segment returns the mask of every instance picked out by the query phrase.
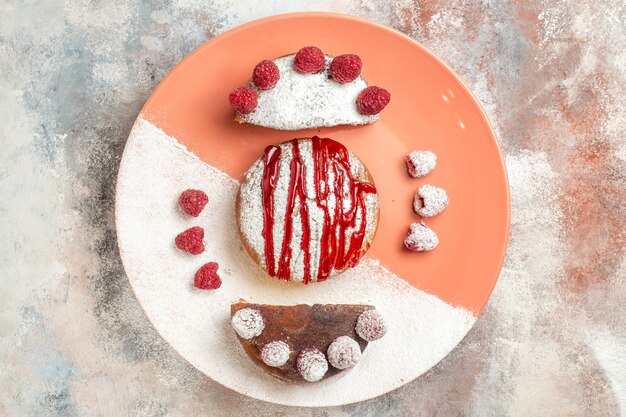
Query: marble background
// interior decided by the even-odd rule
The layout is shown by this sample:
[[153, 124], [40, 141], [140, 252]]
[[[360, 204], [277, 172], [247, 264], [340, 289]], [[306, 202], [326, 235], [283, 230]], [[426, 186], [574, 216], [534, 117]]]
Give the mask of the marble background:
[[[252, 1], [234, 0], [108, 1], [0, 0], [0, 416], [438, 416], [626, 416], [626, 198], [626, 5], [623, 0], [476, 0], [386, 1], [380, 0]], [[505, 154], [512, 190], [512, 232], [506, 263], [490, 303], [472, 331], [447, 358], [421, 378], [392, 393], [363, 403], [328, 409], [298, 409], [262, 403], [226, 390], [196, 371], [163, 342], [142, 313], [125, 278], [116, 244], [113, 204], [117, 167], [132, 123], [151, 91], [177, 62], [208, 39], [239, 24], [263, 16], [295, 10], [327, 10], [353, 14], [381, 22], [409, 34], [444, 59], [468, 83], [491, 118]]]

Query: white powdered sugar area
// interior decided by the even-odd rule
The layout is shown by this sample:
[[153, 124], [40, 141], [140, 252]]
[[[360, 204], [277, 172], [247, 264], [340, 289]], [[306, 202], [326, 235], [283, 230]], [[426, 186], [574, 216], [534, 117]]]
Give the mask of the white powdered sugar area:
[[420, 178], [425, 176], [432, 171], [436, 167], [437, 159], [436, 155], [431, 151], [412, 151], [407, 155], [406, 162], [407, 166], [407, 170], [410, 176], [414, 178]]
[[327, 70], [333, 58], [327, 55], [325, 69], [319, 73], [313, 74], [301, 74], [293, 69], [294, 54], [273, 60], [280, 70], [280, 78], [275, 87], [269, 90], [259, 91], [258, 104], [256, 110], [247, 115], [239, 115], [242, 119], [248, 123], [284, 130], [294, 130], [317, 127], [343, 125], [358, 125], [371, 123], [379, 119], [378, 115], [366, 116], [359, 113], [356, 104], [357, 95], [368, 85], [361, 76], [350, 83], [340, 84], [329, 78]]
[[411, 223], [409, 232], [405, 238], [404, 243], [408, 249], [416, 251], [429, 251], [434, 249], [439, 244], [439, 240], [435, 232], [422, 223]]
[[260, 335], [262, 332], [265, 326], [263, 318], [261, 314], [258, 310], [248, 308], [244, 308], [237, 311], [233, 316], [231, 320], [231, 324], [233, 328], [238, 334], [242, 338], [247, 340]]
[[424, 184], [419, 188], [414, 199], [414, 211], [422, 217], [432, 217], [442, 212], [448, 206], [448, 199], [446, 191], [439, 187], [428, 184]]
[[[226, 174], [202, 162], [171, 138], [139, 117], [130, 136], [119, 173], [116, 206], [118, 239], [123, 262], [132, 287], [147, 316], [165, 340], [190, 363], [219, 383], [252, 397], [272, 402], [298, 406], [327, 406], [360, 401], [380, 395], [400, 386], [427, 371], [448, 353], [465, 335], [476, 320], [470, 312], [450, 305], [411, 286], [372, 259], [366, 258], [355, 268], [327, 282], [305, 286], [298, 283], [286, 283], [266, 276], [246, 253], [236, 232], [235, 205], [238, 183]], [[314, 384], [289, 384], [270, 376], [250, 360], [242, 349], [230, 324], [230, 305], [241, 298], [256, 303], [283, 304], [312, 303], [362, 303], [374, 305], [386, 319], [390, 329], [382, 339], [369, 344], [360, 362], [351, 371]], [[178, 232], [198, 224], [206, 229], [206, 252], [197, 256], [186, 255], [175, 249], [173, 242]], [[176, 203], [180, 192], [188, 188], [200, 188], [209, 195], [209, 203], [197, 219], [189, 219], [181, 215]], [[223, 285], [214, 292], [195, 289], [192, 284], [194, 272], [207, 261], [217, 261]]]
[[[263, 267], [267, 269], [267, 260], [265, 256], [265, 241], [262, 235], [264, 228], [264, 211], [262, 182], [264, 171], [263, 156], [252, 165], [245, 175], [245, 179], [240, 192], [241, 199], [239, 221], [241, 232]], [[323, 231], [324, 212], [317, 204], [312, 144], [311, 140], [301, 140], [297, 143], [304, 167], [305, 181], [304, 189], [306, 198], [307, 216], [310, 233], [309, 249], [310, 257], [310, 275], [312, 281], [316, 281], [320, 260], [320, 243]], [[274, 245], [274, 264], [280, 257], [285, 231], [285, 218], [291, 178], [291, 162], [293, 158], [292, 142], [287, 142], [279, 145], [281, 152], [275, 189], [273, 193], [274, 209], [273, 241]], [[293, 210], [290, 271], [293, 281], [304, 281], [304, 252], [301, 247], [303, 231], [300, 209], [301, 202], [297, 199]], [[378, 195], [368, 193], [363, 195], [366, 221], [364, 243], [372, 240], [377, 226], [379, 204]], [[363, 163], [353, 154], [349, 153], [350, 174], [355, 180], [366, 181], [367, 177]], [[347, 228], [344, 233], [346, 237], [352, 236], [353, 232], [361, 227], [363, 219], [363, 211], [357, 208], [355, 226]], [[345, 211], [352, 207], [349, 185], [346, 181], [343, 195], [348, 196], [342, 202]], [[336, 204], [334, 193], [330, 192], [327, 202], [331, 218]], [[332, 190], [337, 186], [331, 170], [328, 180], [328, 188]], [[330, 273], [331, 277], [338, 273], [333, 269]], [[350, 242], [346, 238], [346, 249]]]
[[316, 382], [323, 378], [328, 370], [328, 363], [324, 353], [317, 349], [311, 348], [307, 348], [301, 352], [297, 359], [297, 368], [303, 378], [309, 382]]
[[362, 356], [362, 352], [359, 345], [355, 340], [348, 336], [339, 336], [329, 346], [326, 354], [329, 363], [334, 367], [338, 369], [347, 369], [356, 365], [360, 360]]
[[263, 346], [261, 353], [261, 357], [264, 363], [269, 366], [276, 367], [284, 365], [288, 361], [291, 351], [289, 345], [283, 341], [273, 341]]

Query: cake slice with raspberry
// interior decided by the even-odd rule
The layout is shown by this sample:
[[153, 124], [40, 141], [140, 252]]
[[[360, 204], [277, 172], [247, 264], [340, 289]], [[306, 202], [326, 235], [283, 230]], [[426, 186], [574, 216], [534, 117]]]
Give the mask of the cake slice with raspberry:
[[229, 100], [235, 111], [234, 121], [282, 130], [294, 130], [342, 125], [362, 125], [372, 123], [379, 119], [379, 114], [390, 101], [390, 93], [382, 88], [368, 85], [361, 75], [362, 61], [356, 54], [333, 56], [324, 53], [317, 47], [305, 47], [296, 53], [271, 60], [263, 60], [254, 68], [251, 79], [246, 86], [241, 86], [230, 93]]
[[255, 304], [240, 301], [231, 305], [231, 323], [243, 348], [250, 358], [272, 375], [283, 380], [295, 382], [316, 382], [351, 368], [357, 364], [369, 342], [379, 339], [386, 333], [387, 327], [380, 313], [371, 305], [326, 304], [282, 306], [277, 305]]

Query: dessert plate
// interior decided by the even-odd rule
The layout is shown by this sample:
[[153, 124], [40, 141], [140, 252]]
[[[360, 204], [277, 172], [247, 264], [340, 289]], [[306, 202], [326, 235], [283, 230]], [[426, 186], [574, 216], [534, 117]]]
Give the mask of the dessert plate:
[[[116, 217], [120, 253], [133, 290], [151, 322], [166, 341], [188, 361], [212, 379], [236, 391], [261, 400], [297, 406], [331, 406], [366, 400], [402, 386], [430, 369], [456, 346], [476, 320], [492, 292], [503, 262], [509, 231], [509, 197], [505, 169], [496, 138], [483, 111], [466, 86], [441, 60], [407, 36], [378, 24], [350, 16], [324, 13], [297, 13], [270, 17], [245, 24], [208, 41], [177, 65], [153, 93], [139, 114], [126, 146], [117, 180]], [[357, 267], [325, 282], [305, 285], [269, 279], [245, 253], [236, 230], [235, 199], [242, 175], [268, 144], [315, 135], [330, 137], [344, 144], [365, 163], [375, 180], [381, 202], [381, 215], [377, 235], [369, 252]], [[357, 127], [347, 126], [300, 131], [279, 131], [233, 122], [233, 111], [228, 102], [229, 92], [249, 79], [253, 66], [260, 61], [292, 53], [307, 45], [314, 45], [331, 55], [354, 53], [362, 58], [364, 79], [391, 92], [392, 99], [375, 124]], [[389, 334], [366, 349], [361, 362], [349, 372], [312, 384], [290, 384], [277, 380], [260, 369], [246, 356], [229, 324], [230, 304], [240, 299], [265, 304], [363, 303], [375, 306], [389, 322]], [[440, 245], [430, 253], [415, 253], [405, 250], [402, 243], [411, 222], [420, 221], [411, 208], [416, 189], [425, 183], [445, 188], [451, 201], [446, 211], [426, 222], [439, 235]], [[422, 179], [411, 179], [403, 162], [408, 151], [428, 149], [438, 154], [437, 169]], [[176, 251], [172, 242], [178, 233], [197, 224], [206, 230], [206, 251], [196, 257]], [[185, 218], [176, 207], [179, 193], [188, 188], [203, 189], [210, 201], [198, 218]], [[223, 285], [217, 291], [201, 291], [192, 286], [194, 271], [207, 261], [219, 262]]]

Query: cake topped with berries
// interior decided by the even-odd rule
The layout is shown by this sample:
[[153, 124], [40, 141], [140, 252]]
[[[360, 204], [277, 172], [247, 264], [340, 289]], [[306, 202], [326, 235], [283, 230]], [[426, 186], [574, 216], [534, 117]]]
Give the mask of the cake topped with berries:
[[295, 281], [305, 283], [322, 281], [356, 265], [372, 243], [378, 225], [379, 209], [379, 199], [372, 177], [362, 162], [341, 144], [331, 139], [315, 137], [296, 139], [267, 147], [264, 153], [251, 167], [242, 180], [237, 200], [237, 217], [239, 230], [244, 246], [253, 259], [271, 276], [287, 281]]
[[240, 343], [249, 357], [272, 375], [283, 380], [298, 382], [316, 382], [352, 368], [358, 364], [368, 343], [379, 339], [384, 336], [387, 330], [387, 324], [380, 314], [373, 306], [358, 304], [323, 304], [307, 305], [303, 304], [288, 306], [248, 303], [243, 300], [231, 305], [231, 323]]
[[368, 85], [361, 75], [362, 62], [358, 55], [352, 54], [333, 56], [325, 54], [317, 47], [304, 47], [297, 53], [270, 60], [261, 61], [253, 70], [251, 79], [246, 86], [242, 86], [232, 91], [229, 97], [230, 103], [235, 109], [235, 120], [241, 123], [247, 123], [282, 130], [294, 130], [342, 125], [362, 125], [372, 123], [379, 119], [379, 114], [390, 101], [390, 94], [382, 88]]

